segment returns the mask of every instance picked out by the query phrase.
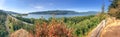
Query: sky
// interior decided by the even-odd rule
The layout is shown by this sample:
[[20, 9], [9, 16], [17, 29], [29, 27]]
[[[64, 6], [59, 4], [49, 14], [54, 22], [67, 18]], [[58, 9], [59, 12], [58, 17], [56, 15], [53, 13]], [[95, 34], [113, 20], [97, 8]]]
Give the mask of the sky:
[[[40, 11], [55, 10], [69, 10], [81, 12], [92, 11], [101, 11], [102, 4], [103, 0], [0, 0], [0, 9], [3, 10], [16, 12], [21, 13], [27, 13], [31, 12]], [[107, 1], [109, 0], [104, 0], [105, 2], [105, 9], [107, 12], [108, 6], [109, 6], [111, 2]]]

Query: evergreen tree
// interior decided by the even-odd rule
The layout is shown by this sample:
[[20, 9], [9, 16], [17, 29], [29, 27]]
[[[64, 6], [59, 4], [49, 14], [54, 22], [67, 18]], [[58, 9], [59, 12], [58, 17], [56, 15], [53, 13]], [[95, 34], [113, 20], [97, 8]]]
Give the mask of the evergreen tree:
[[107, 13], [111, 16], [118, 18], [120, 18], [120, 0], [112, 0], [112, 2], [110, 6], [109, 7], [109, 13]]

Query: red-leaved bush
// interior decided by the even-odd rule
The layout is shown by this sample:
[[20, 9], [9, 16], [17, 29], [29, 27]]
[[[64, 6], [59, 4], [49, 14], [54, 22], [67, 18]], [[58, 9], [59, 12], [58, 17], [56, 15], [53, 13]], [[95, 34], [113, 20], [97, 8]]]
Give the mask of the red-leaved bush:
[[63, 22], [57, 22], [56, 20], [52, 20], [48, 25], [45, 21], [43, 24], [40, 24], [38, 21], [36, 24], [36, 28], [35, 28], [36, 30], [35, 33], [36, 31], [35, 36], [36, 37], [72, 37], [72, 31], [70, 29], [66, 28], [66, 27]]

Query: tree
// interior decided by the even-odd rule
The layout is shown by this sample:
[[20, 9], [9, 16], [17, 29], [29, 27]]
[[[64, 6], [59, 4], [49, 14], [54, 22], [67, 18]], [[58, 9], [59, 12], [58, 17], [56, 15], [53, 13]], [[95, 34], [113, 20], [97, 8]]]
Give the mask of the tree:
[[107, 13], [111, 16], [118, 18], [120, 18], [120, 0], [112, 0], [112, 3], [109, 7], [109, 13]]

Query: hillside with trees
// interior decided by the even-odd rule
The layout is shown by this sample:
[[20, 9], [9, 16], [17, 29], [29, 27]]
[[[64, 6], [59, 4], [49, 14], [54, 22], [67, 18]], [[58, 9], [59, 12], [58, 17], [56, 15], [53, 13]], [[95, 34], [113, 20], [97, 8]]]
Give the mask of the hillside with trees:
[[79, 12], [67, 10], [53, 10], [49, 11], [44, 11], [32, 12], [28, 13], [31, 14], [42, 14], [53, 15], [51, 14], [60, 15], [67, 15], [80, 14], [97, 14], [98, 12], [97, 11], [93, 11], [83, 12]]
[[0, 12], [0, 36], [4, 37], [8, 36], [8, 33], [6, 29], [5, 24], [7, 14], [1, 11]]
[[120, 29], [119, 30], [120, 26], [120, 0], [111, 0], [112, 3], [111, 4], [109, 7], [108, 16], [110, 16], [106, 18], [107, 22], [106, 21], [106, 26], [101, 32], [101, 33], [100, 37], [120, 37], [120, 31], [119, 33]]
[[[3, 9], [1, 10], [0, 11], [0, 37], [120, 37], [120, 0], [108, 0], [110, 1], [106, 0], [0, 0], [0, 9]], [[107, 6], [110, 4], [109, 8]], [[102, 7], [100, 11], [100, 9], [101, 5]], [[111, 5], [110, 3], [111, 1]], [[108, 9], [106, 9], [107, 7]], [[7, 10], [9, 11], [6, 11]], [[82, 12], [83, 11], [85, 12]]]
[[[22, 20], [20, 21], [18, 21], [14, 19], [11, 17], [6, 17], [9, 15], [6, 13], [2, 12], [3, 14], [2, 13], [0, 17], [1, 24], [0, 25], [1, 27], [0, 34], [1, 32], [0, 36], [5, 37], [9, 37], [9, 35], [13, 36], [11, 35], [15, 36], [16, 35], [11, 33], [15, 33], [20, 30], [18, 29], [24, 29], [22, 30], [19, 31], [24, 31], [25, 29], [25, 33], [26, 31], [31, 34], [31, 36], [37, 37], [42, 36], [56, 36], [61, 37], [59, 36], [72, 37], [76, 37], [74, 36], [79, 37], [83, 37], [87, 35], [88, 33], [89, 32], [94, 28], [98, 25], [96, 24], [99, 24], [101, 20], [102, 21], [104, 18], [105, 20], [105, 15], [104, 14], [92, 15], [88, 16], [84, 16], [70, 17], [56, 18], [53, 17], [48, 19], [49, 20], [47, 20], [43, 18], [37, 19], [32, 19], [34, 18], [30, 19], [29, 19], [21, 17], [22, 18], [18, 17], [14, 17], [17, 19]], [[5, 22], [7, 19], [7, 25], [9, 28], [9, 33], [6, 29], [5, 24]], [[35, 25], [31, 25], [22, 23], [22, 21], [24, 21], [30, 23], [34, 24]], [[4, 19], [5, 17], [6, 19]], [[61, 33], [58, 33], [59, 32]]]

